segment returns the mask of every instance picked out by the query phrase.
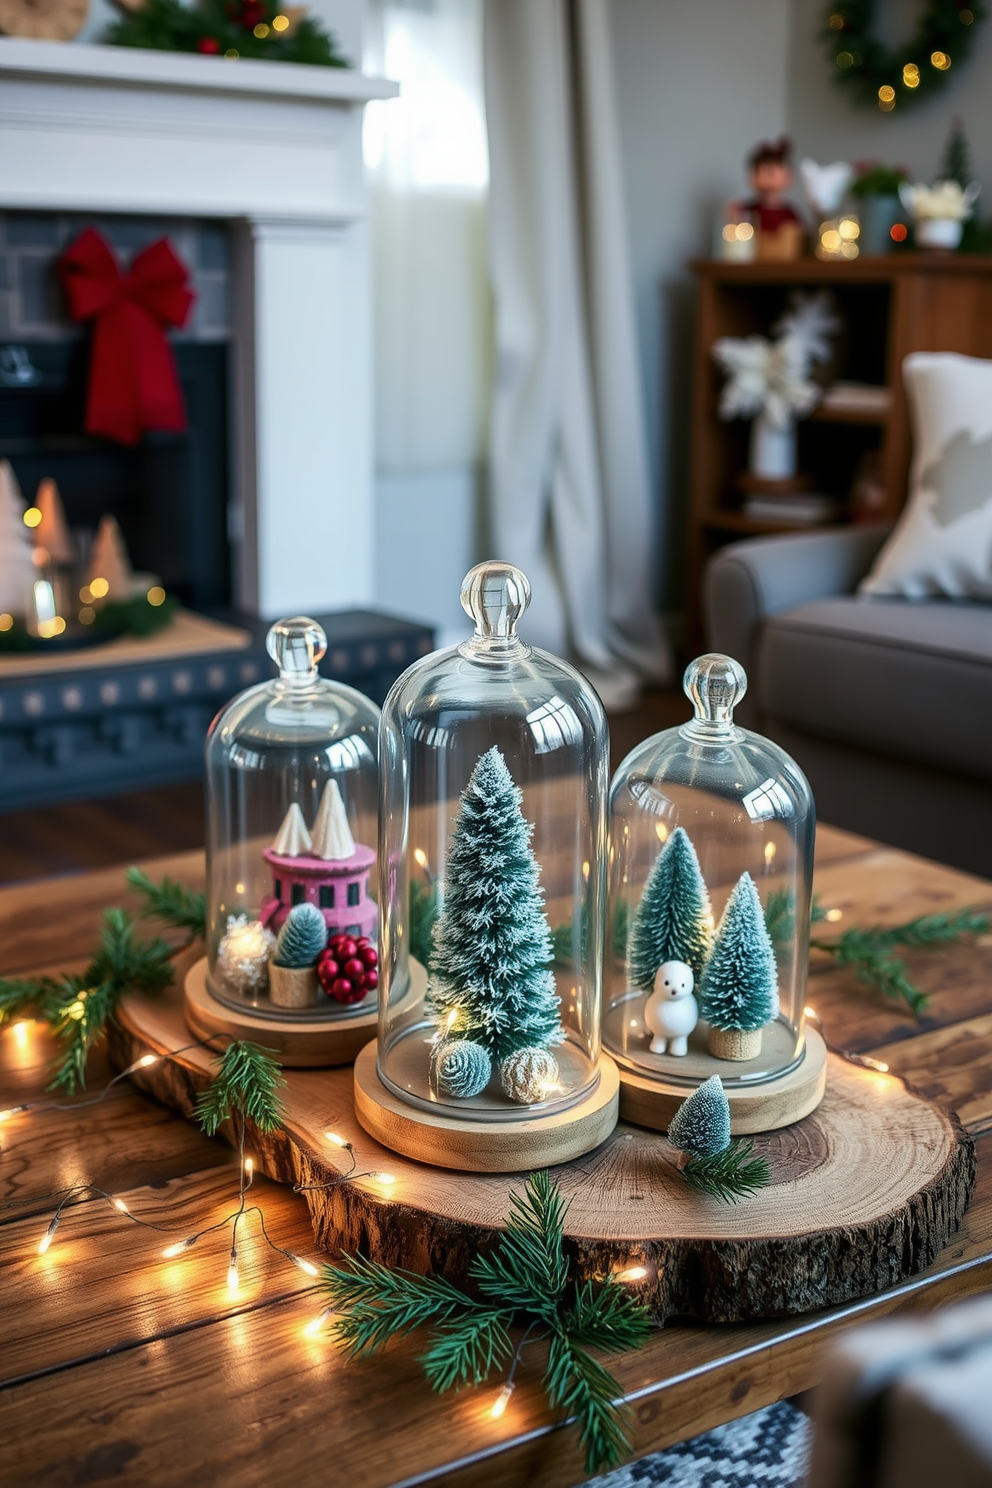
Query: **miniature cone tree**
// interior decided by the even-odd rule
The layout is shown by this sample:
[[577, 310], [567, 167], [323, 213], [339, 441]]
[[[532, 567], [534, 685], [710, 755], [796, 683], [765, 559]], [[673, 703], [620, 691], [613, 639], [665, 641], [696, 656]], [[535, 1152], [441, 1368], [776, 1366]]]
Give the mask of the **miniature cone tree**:
[[712, 952], [705, 968], [698, 994], [701, 1017], [710, 1025], [709, 1051], [720, 1058], [739, 1060], [755, 1058], [761, 1049], [761, 1029], [778, 1013], [777, 974], [774, 950], [754, 881], [746, 871], [734, 887], [718, 927]]
[[969, 143], [960, 118], [955, 118], [952, 123], [951, 130], [946, 142], [943, 157], [935, 179], [943, 181], [948, 180], [955, 182], [964, 190], [974, 179], [971, 161]]
[[34, 531], [34, 543], [47, 551], [52, 562], [61, 566], [72, 565], [76, 556], [75, 544], [70, 532], [56, 482], [50, 478], [44, 478], [39, 483], [36, 495], [35, 504], [42, 517]]
[[23, 520], [25, 504], [12, 468], [7, 460], [0, 460], [0, 611], [20, 619], [30, 612], [35, 572], [33, 563], [31, 538]]
[[499, 748], [493, 747], [479, 759], [463, 797], [449, 848], [442, 909], [434, 928], [428, 1010], [444, 1036], [479, 1045], [498, 1066], [523, 1051], [544, 1051], [563, 1040], [559, 1016], [559, 1000], [552, 970], [552, 941], [539, 882], [539, 867], [530, 846], [531, 828], [521, 812], [522, 794], [514, 783]]
[[103, 579], [109, 587], [105, 595], [95, 595], [96, 599], [105, 597], [117, 601], [127, 599], [132, 594], [134, 586], [134, 575], [122, 533], [115, 518], [108, 514], [101, 518], [90, 554], [87, 570], [87, 584], [92, 587], [96, 580]]
[[650, 872], [631, 926], [628, 955], [628, 978], [632, 987], [651, 990], [658, 967], [670, 960], [689, 964], [698, 982], [710, 950], [712, 935], [712, 911], [693, 844], [683, 829], [679, 826], [673, 832]]

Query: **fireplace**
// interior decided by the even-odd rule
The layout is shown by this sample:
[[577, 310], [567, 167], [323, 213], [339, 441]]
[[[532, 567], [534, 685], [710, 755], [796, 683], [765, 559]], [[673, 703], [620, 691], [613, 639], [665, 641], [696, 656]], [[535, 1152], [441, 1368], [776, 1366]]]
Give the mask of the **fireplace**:
[[[160, 571], [187, 597], [224, 590], [239, 608], [261, 615], [367, 606], [373, 600], [373, 537], [369, 246], [361, 152], [361, 104], [396, 93], [395, 85], [351, 71], [2, 38], [0, 42], [0, 211], [22, 223], [46, 214], [64, 223], [103, 219], [153, 218], [169, 235], [210, 232], [227, 243], [229, 322], [226, 337], [176, 342], [180, 366], [195, 403], [227, 402], [228, 438], [214, 441], [212, 453], [199, 448], [207, 412], [185, 447], [166, 439], [146, 440], [140, 454], [107, 465], [102, 479], [121, 509], [136, 564]], [[25, 401], [20, 414], [43, 427], [78, 396], [79, 345], [56, 347], [0, 327], [0, 346], [15, 341], [48, 365], [50, 403]], [[77, 469], [64, 477], [70, 518], [88, 526], [95, 497], [82, 466], [97, 470], [101, 451], [80, 448]], [[25, 445], [14, 464], [30, 489], [35, 457]], [[184, 559], [168, 548], [184, 522], [190, 539]], [[0, 438], [32, 439], [9, 423], [5, 410]], [[133, 492], [147, 494], [150, 514], [139, 515]], [[169, 494], [182, 485], [185, 497], [170, 513]]]

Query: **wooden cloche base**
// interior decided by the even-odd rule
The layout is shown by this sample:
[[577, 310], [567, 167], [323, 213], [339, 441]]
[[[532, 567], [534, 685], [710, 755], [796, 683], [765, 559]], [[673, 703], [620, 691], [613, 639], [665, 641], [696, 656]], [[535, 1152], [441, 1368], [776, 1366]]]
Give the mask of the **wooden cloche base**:
[[[660, 1135], [621, 1123], [598, 1149], [553, 1171], [568, 1206], [565, 1224], [569, 1250], [580, 1278], [640, 1265], [648, 1269], [639, 1291], [660, 1319], [678, 1314], [718, 1323], [797, 1314], [870, 1296], [924, 1270], [947, 1244], [967, 1207], [975, 1176], [974, 1148], [956, 1119], [893, 1075], [876, 1073], [829, 1053], [827, 1091], [817, 1111], [795, 1126], [755, 1137], [754, 1148], [770, 1162], [772, 1185], [737, 1205], [725, 1205], [691, 1191], [677, 1170], [678, 1155]], [[324, 1185], [346, 1172], [352, 1158], [327, 1140], [329, 1130], [353, 1145], [359, 1179], [306, 1192], [317, 1245], [331, 1255], [362, 1252], [387, 1265], [432, 1272], [463, 1286], [473, 1259], [505, 1224], [511, 1191], [522, 1186], [521, 1177], [448, 1171], [389, 1153], [364, 1131], [354, 1115], [352, 1071], [287, 1069], [282, 1126], [270, 1134], [249, 1131], [257, 1170], [281, 1182]], [[148, 1053], [167, 1054], [189, 1043], [178, 993], [126, 998], [110, 1031], [112, 1055], [121, 1069]], [[216, 1067], [216, 1055], [196, 1047], [132, 1073], [131, 1081], [190, 1118]], [[236, 1141], [229, 1123], [221, 1133]]]
[[230, 1040], [246, 1040], [262, 1045], [287, 1067], [324, 1067], [351, 1064], [377, 1028], [377, 1011], [367, 1011], [331, 1020], [267, 1017], [239, 1011], [219, 1002], [210, 994], [207, 984], [207, 960], [203, 957], [191, 967], [185, 978], [184, 1001], [186, 1024], [193, 1034], [222, 1050]]
[[616, 1125], [618, 1113], [618, 1071], [609, 1055], [600, 1055], [598, 1084], [587, 1097], [564, 1110], [511, 1121], [466, 1120], [416, 1108], [394, 1095], [380, 1080], [376, 1066], [377, 1047], [374, 1041], [364, 1048], [355, 1062], [354, 1087], [356, 1117], [367, 1132], [394, 1151], [432, 1165], [471, 1173], [506, 1173], [561, 1164], [582, 1156], [605, 1141]]
[[[725, 1088], [731, 1112], [731, 1131], [734, 1136], [769, 1132], [794, 1124], [817, 1109], [823, 1097], [826, 1083], [827, 1053], [823, 1038], [812, 1028], [806, 1028], [804, 1058], [796, 1068], [776, 1078], [750, 1086]], [[623, 1119], [657, 1131], [666, 1131], [674, 1113], [691, 1092], [691, 1087], [638, 1074], [620, 1065], [620, 1114]], [[711, 1073], [719, 1073], [719, 1061], [713, 1060]], [[727, 1073], [735, 1072], [732, 1064], [725, 1064]]]

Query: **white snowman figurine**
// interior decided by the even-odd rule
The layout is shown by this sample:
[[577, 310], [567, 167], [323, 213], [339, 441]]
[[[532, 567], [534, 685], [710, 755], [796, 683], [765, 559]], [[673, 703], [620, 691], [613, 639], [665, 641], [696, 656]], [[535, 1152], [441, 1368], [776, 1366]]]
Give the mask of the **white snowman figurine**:
[[684, 1056], [687, 1052], [687, 1041], [698, 1021], [698, 1005], [693, 995], [694, 975], [690, 966], [677, 960], [662, 963], [655, 976], [653, 990], [644, 1007], [644, 1021], [653, 1036], [650, 1046], [651, 1053]]

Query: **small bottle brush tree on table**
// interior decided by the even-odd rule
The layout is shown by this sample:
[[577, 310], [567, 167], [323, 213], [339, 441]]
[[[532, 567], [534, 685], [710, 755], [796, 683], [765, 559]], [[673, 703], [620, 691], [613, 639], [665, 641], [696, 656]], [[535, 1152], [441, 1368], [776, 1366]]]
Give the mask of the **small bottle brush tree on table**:
[[710, 1025], [709, 1052], [723, 1059], [746, 1060], [757, 1057], [761, 1047], [761, 1030], [778, 1012], [777, 972], [774, 950], [754, 881], [746, 871], [734, 887], [720, 922], [711, 956], [705, 968], [699, 990], [700, 1016]]
[[449, 1094], [467, 1098], [485, 1088], [495, 1064], [509, 1098], [530, 1104], [558, 1079], [558, 1069], [550, 1048], [564, 1039], [552, 963], [552, 941], [539, 882], [539, 866], [530, 847], [531, 828], [521, 812], [522, 794], [514, 783], [500, 750], [494, 747], [481, 756], [463, 795], [448, 852], [442, 909], [434, 928], [427, 1007], [440, 1032], [431, 1063], [436, 1082]]

